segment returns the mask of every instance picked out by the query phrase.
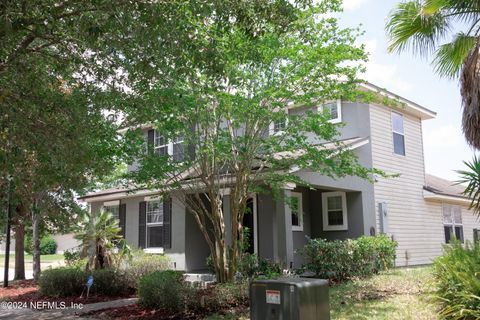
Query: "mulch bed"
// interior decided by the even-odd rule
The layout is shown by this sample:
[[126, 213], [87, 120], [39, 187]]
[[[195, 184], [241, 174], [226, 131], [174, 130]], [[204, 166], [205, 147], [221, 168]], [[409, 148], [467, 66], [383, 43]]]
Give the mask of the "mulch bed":
[[[198, 320], [203, 319], [211, 313], [202, 312], [193, 314], [184, 313], [174, 314], [169, 313], [163, 310], [156, 310], [144, 308], [137, 304], [128, 306], [97, 311], [82, 314], [82, 317], [92, 317], [96, 319], [109, 320], [152, 320], [156, 319], [173, 320]], [[237, 314], [241, 313], [244, 314], [248, 313], [248, 308], [244, 306], [245, 307], [238, 307], [219, 311], [218, 314], [234, 313]]]
[[39, 293], [38, 288], [34, 280], [23, 280], [11, 282], [7, 288], [0, 288], [0, 300], [18, 302], [36, 302], [40, 301], [53, 302], [65, 302], [66, 306], [72, 303], [76, 303], [89, 304], [94, 303], [134, 297], [134, 295], [111, 296], [107, 296], [91, 294], [87, 299], [84, 295], [83, 299], [78, 296], [64, 297], [57, 297], [43, 296]]

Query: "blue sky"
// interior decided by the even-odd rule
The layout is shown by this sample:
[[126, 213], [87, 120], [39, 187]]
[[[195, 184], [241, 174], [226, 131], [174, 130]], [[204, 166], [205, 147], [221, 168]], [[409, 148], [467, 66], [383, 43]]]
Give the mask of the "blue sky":
[[454, 170], [463, 169], [462, 161], [471, 159], [474, 153], [472, 149], [467, 145], [461, 130], [461, 101], [459, 91], [458, 81], [443, 79], [434, 74], [430, 60], [405, 52], [401, 54], [387, 54], [387, 38], [385, 32], [386, 17], [399, 1], [389, 0], [344, 0], [344, 12], [339, 17], [343, 25], [353, 27], [361, 25], [366, 34], [358, 40], [366, 44], [367, 49], [370, 53], [370, 61], [367, 66], [366, 80], [416, 102], [436, 112], [438, 117], [423, 122], [423, 134], [426, 172], [448, 179], [457, 180], [458, 178]]

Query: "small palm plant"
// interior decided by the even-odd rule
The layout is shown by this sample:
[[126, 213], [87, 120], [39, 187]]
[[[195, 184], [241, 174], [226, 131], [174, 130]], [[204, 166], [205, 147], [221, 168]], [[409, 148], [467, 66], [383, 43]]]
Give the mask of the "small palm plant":
[[94, 269], [100, 269], [113, 266], [115, 259], [114, 255], [116, 250], [117, 250], [116, 243], [121, 237], [120, 232], [121, 230], [118, 224], [118, 220], [110, 213], [102, 210], [99, 214], [86, 214], [83, 222], [81, 223], [79, 233], [74, 237], [81, 242], [81, 250], [80, 254], [82, 258], [88, 258], [87, 267], [86, 265], [87, 270]]
[[467, 184], [463, 194], [471, 199], [470, 209], [472, 209], [477, 217], [480, 217], [480, 162], [476, 154], [471, 162], [464, 161], [464, 163], [467, 167], [467, 170], [458, 170], [457, 172], [461, 178], [458, 182], [458, 184]]

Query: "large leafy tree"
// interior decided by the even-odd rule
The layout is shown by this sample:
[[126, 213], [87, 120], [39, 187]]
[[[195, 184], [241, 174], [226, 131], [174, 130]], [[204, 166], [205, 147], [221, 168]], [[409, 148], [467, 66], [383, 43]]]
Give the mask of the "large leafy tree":
[[[16, 213], [14, 221], [17, 240], [16, 278], [23, 278], [23, 236], [25, 225], [34, 204], [36, 208], [46, 207], [40, 203], [65, 203], [71, 200], [72, 190], [80, 191], [88, 181], [106, 173], [116, 159], [113, 147], [124, 152], [116, 142], [113, 128], [103, 117], [103, 111], [121, 111], [123, 106], [128, 104], [129, 90], [149, 85], [156, 79], [163, 78], [173, 82], [201, 65], [206, 73], [220, 73], [223, 67], [216, 50], [216, 44], [196, 35], [198, 27], [215, 21], [220, 28], [215, 33], [227, 32], [234, 26], [242, 29], [245, 34], [256, 35], [266, 22], [280, 30], [292, 20], [295, 6], [289, 2], [266, 0], [252, 2], [234, 1], [139, 1], [132, 0], [58, 1], [6, 0], [0, 4], [0, 132], [1, 188], [3, 197], [8, 192], [7, 185], [13, 186], [13, 200]], [[306, 1], [297, 1], [295, 5], [302, 5]]]
[[479, 67], [480, 59], [479, 51], [480, 47], [480, 2], [475, 0], [411, 0], [399, 3], [391, 13], [387, 25], [387, 31], [391, 41], [388, 50], [401, 52], [410, 48], [414, 53], [427, 56], [433, 54], [433, 64], [437, 73], [441, 76], [452, 78], [460, 78], [463, 109], [463, 129], [466, 139], [474, 147], [480, 150], [480, 71]]
[[[280, 191], [288, 184], [309, 185], [293, 173], [298, 170], [311, 170], [334, 178], [352, 175], [368, 178], [372, 170], [364, 168], [356, 162], [356, 157], [340, 142], [334, 142], [337, 136], [337, 127], [328, 121], [330, 115], [313, 110], [322, 103], [340, 98], [354, 101], [359, 96], [357, 74], [366, 58], [363, 48], [355, 45], [356, 30], [339, 28], [335, 18], [326, 18], [328, 12], [339, 10], [339, 1], [321, 1], [319, 5], [295, 10], [296, 19], [280, 32], [271, 25], [265, 25], [259, 34], [251, 35], [238, 28], [232, 28], [227, 32], [219, 32], [217, 23], [205, 24], [196, 30], [206, 43], [214, 43], [222, 69], [221, 73], [204, 72], [208, 66], [198, 66], [174, 82], [162, 79], [147, 87], [137, 87], [138, 97], [130, 106], [128, 114], [139, 123], [151, 123], [159, 133], [146, 152], [139, 154], [139, 169], [130, 175], [139, 188], [155, 189], [182, 202], [194, 217], [210, 249], [218, 281], [225, 282], [233, 279], [241, 252], [243, 218], [249, 193], [256, 190], [269, 191], [289, 202]], [[226, 213], [221, 205], [229, 189], [231, 223], [227, 225]], [[173, 141], [173, 156], [163, 146], [169, 141]], [[130, 129], [126, 137], [134, 137], [138, 129]], [[269, 129], [275, 125], [281, 129], [273, 135]], [[231, 233], [231, 245], [226, 242], [226, 233]], [[139, 138], [136, 145], [142, 150], [142, 142]], [[311, 109], [300, 115], [295, 111]]]

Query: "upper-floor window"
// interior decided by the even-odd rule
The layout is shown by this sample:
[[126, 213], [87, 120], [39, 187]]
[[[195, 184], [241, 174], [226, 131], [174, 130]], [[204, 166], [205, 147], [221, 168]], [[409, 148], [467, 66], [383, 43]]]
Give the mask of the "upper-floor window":
[[[282, 134], [285, 130], [288, 124], [288, 118], [286, 117], [283, 118], [274, 120], [270, 123], [269, 130], [270, 135]], [[278, 111], [281, 112], [285, 112], [287, 113], [289, 111]]]
[[342, 121], [341, 102], [340, 98], [336, 101], [326, 103], [322, 105], [318, 108], [319, 112], [325, 113], [331, 123], [338, 123]]
[[405, 141], [404, 126], [404, 122], [403, 115], [395, 112], [392, 112], [391, 119], [392, 119], [392, 123], [393, 141], [394, 153], [400, 155], [405, 155]]
[[171, 155], [175, 161], [181, 161], [183, 158], [185, 149], [184, 140], [183, 136], [176, 137], [173, 141], [169, 141], [156, 130], [154, 130], [154, 136], [153, 134], [154, 139], [153, 144], [154, 142], [154, 152], [159, 155]]
[[457, 205], [443, 205], [443, 218], [444, 230], [445, 242], [448, 243], [452, 240], [453, 236], [458, 240], [463, 243], [464, 242], [463, 229], [462, 218], [461, 207]]
[[346, 192], [323, 192], [322, 195], [322, 206], [323, 224], [323, 228], [325, 231], [346, 230], [348, 229], [347, 213]]

